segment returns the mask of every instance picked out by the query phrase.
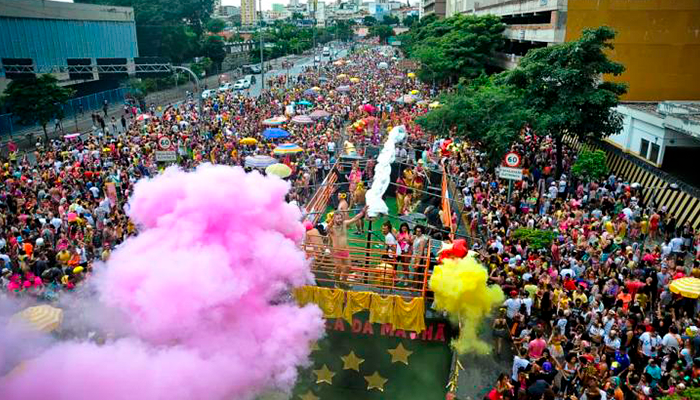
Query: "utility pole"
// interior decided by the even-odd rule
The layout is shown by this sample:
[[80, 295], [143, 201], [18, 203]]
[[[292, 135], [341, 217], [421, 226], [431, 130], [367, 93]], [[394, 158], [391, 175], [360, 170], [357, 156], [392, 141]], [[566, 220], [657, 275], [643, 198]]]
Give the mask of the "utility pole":
[[313, 51], [314, 69], [316, 69], [316, 55], [317, 51], [316, 36], [316, 24], [317, 24], [316, 20], [317, 0], [312, 0], [312, 18], [313, 24], [312, 28], [313, 44]]
[[262, 4], [262, 0], [259, 0], [260, 14], [259, 28], [260, 44], [260, 55], [261, 77], [261, 95], [264, 90], [265, 86], [265, 75], [264, 56], [263, 33], [262, 29], [263, 19]]

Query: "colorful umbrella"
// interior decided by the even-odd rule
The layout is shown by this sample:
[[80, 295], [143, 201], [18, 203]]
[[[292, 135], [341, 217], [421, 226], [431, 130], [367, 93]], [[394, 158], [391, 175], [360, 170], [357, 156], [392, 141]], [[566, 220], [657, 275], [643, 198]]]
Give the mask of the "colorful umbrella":
[[247, 137], [240, 140], [239, 143], [245, 145], [254, 145], [258, 143], [257, 139], [251, 137]]
[[299, 105], [306, 106], [310, 106], [314, 104], [307, 100], [302, 100], [296, 103]]
[[411, 90], [410, 93], [412, 95], [418, 95], [420, 93], [419, 90], [413, 89], [415, 90]]
[[290, 167], [286, 165], [281, 163], [277, 163], [269, 166], [264, 171], [269, 175], [273, 175], [277, 176], [281, 178], [285, 178], [291, 175], [292, 171]]
[[356, 77], [352, 77], [354, 78], [350, 78], [350, 82], [355, 83], [361, 82], [360, 81], [360, 79]]
[[265, 168], [269, 166], [277, 163], [276, 159], [272, 157], [264, 155], [255, 155], [253, 156], [247, 156], [245, 159], [245, 166], [252, 168]]
[[700, 297], [700, 279], [692, 277], [684, 277], [672, 281], [669, 286], [670, 291], [674, 293], [679, 294], [684, 297], [694, 299]]
[[344, 85], [345, 86], [340, 86], [335, 89], [339, 92], [349, 92], [350, 90], [350, 86]]
[[80, 135], [80, 133], [71, 133], [73, 134], [68, 134], [64, 135], [64, 139], [67, 140], [73, 139], [79, 137]]
[[151, 118], [152, 117], [148, 114], [141, 114], [137, 116], [136, 120], [139, 121], [143, 121]]
[[304, 151], [301, 147], [294, 143], [285, 143], [276, 147], [273, 151], [274, 155], [278, 155], [295, 154]]
[[335, 78], [342, 79], [343, 79], [347, 77], [347, 75], [345, 74], [340, 74]]
[[292, 122], [298, 124], [311, 124], [315, 121], [309, 116], [305, 115], [299, 115], [292, 118]]
[[362, 110], [368, 113], [372, 113], [376, 111], [376, 107], [370, 104], [365, 104], [362, 106]]
[[405, 95], [404, 95], [396, 99], [396, 102], [400, 103], [404, 103], [409, 104], [416, 102], [417, 100], [416, 96], [409, 94]]
[[312, 112], [310, 115], [311, 118], [316, 119], [323, 118], [331, 116], [331, 114], [324, 110], [320, 109]]
[[378, 68], [382, 69], [386, 69], [390, 66], [387, 65], [389, 64], [385, 62], [381, 62], [378, 64]]
[[416, 74], [412, 72], [411, 72], [407, 74], [407, 77], [410, 78], [415, 78], [416, 76]]
[[64, 310], [47, 305], [39, 305], [41, 306], [30, 307], [12, 316], [10, 320], [13, 323], [20, 324], [33, 330], [48, 333], [58, 329], [63, 320], [63, 311]]
[[267, 128], [263, 133], [263, 137], [266, 139], [270, 139], [285, 138], [289, 136], [291, 134], [285, 130], [278, 128]]
[[316, 91], [318, 91], [316, 92], [323, 90], [320, 87], [316, 86], [314, 87], [312, 87], [311, 90]]
[[277, 116], [265, 120], [263, 121], [263, 125], [272, 126], [281, 125], [287, 122], [287, 118], [284, 116]]

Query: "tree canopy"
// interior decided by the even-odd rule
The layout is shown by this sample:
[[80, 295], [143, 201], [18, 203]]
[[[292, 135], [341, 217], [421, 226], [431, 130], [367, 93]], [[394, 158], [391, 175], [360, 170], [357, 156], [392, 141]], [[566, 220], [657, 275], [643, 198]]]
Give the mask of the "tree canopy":
[[381, 43], [386, 43], [387, 39], [395, 34], [394, 30], [391, 26], [382, 24], [383, 25], [374, 25], [369, 28], [369, 36], [374, 36], [379, 38]]
[[492, 15], [476, 16], [458, 14], [449, 18], [442, 19], [426, 18], [413, 25], [409, 32], [401, 37], [403, 49], [409, 57], [419, 60], [422, 66], [418, 73], [420, 78], [425, 81], [433, 81], [437, 83], [456, 83], [461, 78], [475, 78], [484, 72], [493, 55], [504, 43], [503, 33], [505, 26], [498, 17]]
[[506, 81], [523, 91], [525, 104], [537, 113], [536, 130], [542, 134], [547, 134], [555, 139], [557, 154], [557, 175], [562, 173], [562, 140], [564, 135], [574, 135], [585, 141], [591, 138], [602, 138], [619, 132], [622, 127], [622, 117], [613, 109], [619, 102], [620, 96], [626, 93], [626, 84], [601, 80], [602, 75], [620, 75], [625, 69], [623, 65], [608, 59], [607, 51], [613, 49], [612, 41], [615, 37], [615, 32], [606, 26], [595, 29], [584, 30], [581, 37], [577, 40], [529, 51], [521, 60], [518, 67], [507, 74]]
[[462, 137], [481, 144], [487, 153], [488, 160], [491, 166], [495, 166], [513, 143], [519, 140], [520, 131], [524, 125], [534, 119], [534, 113], [525, 106], [521, 90], [492, 78], [482, 76], [467, 84], [459, 85], [454, 93], [445, 95], [440, 98], [441, 107], [433, 110], [416, 120], [424, 129], [439, 136]]
[[364, 16], [363, 20], [363, 24], [366, 26], [372, 26], [377, 24], [378, 22], [376, 18], [368, 15], [369, 16]]
[[206, 24], [206, 30], [211, 33], [219, 33], [223, 31], [225, 27], [226, 24], [224, 20], [216, 18], [211, 18]]
[[47, 74], [34, 78], [15, 80], [11, 80], [6, 88], [2, 97], [3, 102], [7, 105], [12, 113], [19, 117], [22, 123], [29, 124], [38, 123], [42, 126], [45, 136], [48, 140], [46, 125], [54, 118], [62, 119], [64, 115], [62, 105], [75, 94], [75, 90], [59, 86], [58, 81], [53, 75]]
[[202, 38], [213, 8], [214, 0], [180, 0], [175, 2], [167, 0], [75, 0], [76, 3], [82, 3], [133, 7], [135, 15], [139, 52], [141, 56], [156, 56], [168, 58], [175, 62], [182, 62], [202, 54], [198, 54], [204, 44]]
[[579, 153], [577, 158], [571, 169], [573, 175], [582, 179], [585, 181], [596, 181], [608, 176], [608, 170], [606, 162], [606, 153], [601, 150], [590, 151], [584, 150]]

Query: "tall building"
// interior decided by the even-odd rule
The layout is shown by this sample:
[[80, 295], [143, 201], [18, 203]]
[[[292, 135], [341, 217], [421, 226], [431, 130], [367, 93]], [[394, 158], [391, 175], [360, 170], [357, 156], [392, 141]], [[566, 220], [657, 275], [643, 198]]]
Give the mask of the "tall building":
[[531, 49], [578, 39], [583, 29], [606, 25], [618, 32], [610, 55], [612, 59], [625, 65], [626, 70], [620, 77], [610, 77], [611, 80], [628, 83], [629, 87], [625, 100], [630, 101], [700, 100], [700, 80], [697, 76], [700, 64], [700, 0], [663, 0], [647, 1], [625, 0], [522, 0], [515, 2], [511, 0], [448, 0], [448, 16], [455, 13], [482, 15], [491, 14], [499, 15], [507, 25], [505, 33], [507, 44], [505, 51], [500, 58], [501, 67], [512, 68]]
[[428, 16], [434, 14], [438, 17], [441, 18], [446, 16], [447, 0], [422, 0], [422, 16]]
[[291, 8], [295, 8], [299, 6], [299, 0], [289, 0], [288, 6]]
[[241, 0], [241, 24], [244, 26], [250, 26], [255, 25], [257, 20], [256, 11], [256, 0]]

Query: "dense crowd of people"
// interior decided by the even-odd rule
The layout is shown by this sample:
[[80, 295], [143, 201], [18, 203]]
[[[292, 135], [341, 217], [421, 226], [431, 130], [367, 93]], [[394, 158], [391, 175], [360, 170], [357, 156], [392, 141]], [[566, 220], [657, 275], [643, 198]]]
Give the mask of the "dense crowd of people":
[[[524, 128], [521, 141], [512, 148], [523, 156], [524, 177], [512, 190], [489, 169], [477, 143], [447, 143], [427, 135], [415, 124], [415, 118], [428, 110], [427, 101], [398, 100], [412, 91], [427, 100], [430, 90], [405, 74], [388, 48], [369, 48], [317, 68], [307, 68], [296, 77], [272, 76], [260, 97], [238, 92], [220, 92], [202, 102], [192, 99], [160, 109], [154, 106], [144, 110], [128, 105], [117, 115], [94, 116], [95, 128], [89, 135], [57, 139], [20, 158], [15, 151], [1, 166], [3, 180], [0, 190], [0, 287], [4, 296], [55, 301], [64, 292], [77, 290], [121, 242], [138, 231], [127, 216], [129, 194], [137, 180], [157, 174], [165, 165], [154, 158], [165, 137], [177, 154], [177, 165], [189, 170], [204, 162], [245, 166], [247, 155], [269, 155], [281, 142], [292, 142], [304, 148], [302, 154], [275, 156], [292, 169], [289, 200], [304, 205], [327, 174], [348, 140], [362, 157], [365, 146], [379, 146], [388, 127], [404, 124], [409, 137], [399, 150], [400, 171], [396, 192], [399, 214], [412, 214], [422, 198], [429, 226], [384, 227], [387, 244], [406, 265], [439, 248], [427, 249], [428, 236], [447, 241], [448, 224], [459, 226], [456, 237], [466, 237], [488, 269], [491, 282], [499, 284], [508, 297], [493, 321], [494, 351], [502, 358], [514, 353], [512, 369], [498, 378], [488, 399], [646, 399], [676, 393], [685, 387], [700, 386], [700, 338], [697, 300], [670, 292], [671, 281], [685, 276], [700, 277], [699, 234], [690, 225], [679, 226], [667, 210], [644, 201], [653, 198], [614, 174], [598, 181], [586, 182], [572, 177], [569, 170], [577, 155], [565, 147], [562, 173], [557, 173], [553, 140]], [[364, 231], [360, 213], [350, 219], [351, 207], [364, 204], [364, 192], [372, 178], [373, 160], [349, 167], [348, 191], [337, 196], [339, 214], [325, 226], [334, 242], [349, 225]], [[444, 170], [461, 189], [460, 206], [446, 218], [434, 198], [425, 195], [431, 170]], [[265, 140], [263, 120], [283, 116], [308, 115], [318, 109], [329, 114], [310, 123], [284, 123], [290, 137]], [[534, 246], [522, 230], [553, 232], [546, 245]]]

